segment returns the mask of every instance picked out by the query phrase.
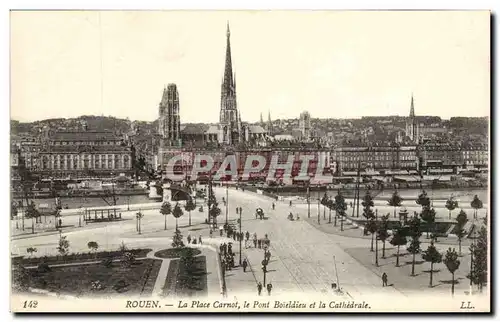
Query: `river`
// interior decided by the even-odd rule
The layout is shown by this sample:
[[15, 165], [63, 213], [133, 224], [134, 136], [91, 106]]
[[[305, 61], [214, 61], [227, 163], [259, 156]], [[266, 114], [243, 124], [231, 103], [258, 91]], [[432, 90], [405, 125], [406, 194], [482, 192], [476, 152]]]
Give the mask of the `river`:
[[[487, 189], [479, 189], [475, 188], [473, 189], [426, 189], [428, 196], [435, 201], [446, 200], [453, 195], [455, 199], [461, 202], [470, 203], [476, 194], [484, 204], [488, 204], [489, 198], [489, 193]], [[405, 200], [416, 199], [422, 190], [418, 189], [398, 189], [399, 195]], [[377, 199], [389, 199], [395, 190], [386, 189], [384, 190], [372, 190], [372, 195]], [[297, 196], [306, 197], [307, 193], [305, 192], [286, 192], [278, 194], [284, 196]], [[328, 191], [328, 195], [333, 197], [338, 193], [335, 191]], [[366, 194], [366, 190], [360, 190], [360, 199]], [[352, 198], [354, 191], [349, 191], [346, 195]], [[319, 193], [317, 192], [311, 192], [311, 196], [315, 196]], [[319, 192], [321, 196], [325, 193], [323, 192]]]

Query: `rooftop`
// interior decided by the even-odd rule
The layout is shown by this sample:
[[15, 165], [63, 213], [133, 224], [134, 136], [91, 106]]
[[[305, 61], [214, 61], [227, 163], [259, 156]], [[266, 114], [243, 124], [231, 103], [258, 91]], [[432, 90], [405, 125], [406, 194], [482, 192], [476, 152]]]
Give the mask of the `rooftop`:
[[50, 140], [57, 141], [118, 141], [122, 139], [121, 137], [117, 135], [113, 132], [107, 131], [59, 131], [54, 133], [50, 135]]

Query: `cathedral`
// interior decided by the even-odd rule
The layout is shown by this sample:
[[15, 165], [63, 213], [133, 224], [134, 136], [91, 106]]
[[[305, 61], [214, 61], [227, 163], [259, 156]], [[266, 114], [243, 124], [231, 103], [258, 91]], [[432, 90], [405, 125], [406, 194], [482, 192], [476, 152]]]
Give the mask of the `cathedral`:
[[237, 106], [236, 81], [232, 64], [229, 23], [226, 32], [226, 49], [224, 71], [221, 87], [221, 94], [219, 118], [219, 123], [210, 125], [204, 124], [195, 124], [181, 125], [179, 114], [179, 94], [175, 84], [169, 84], [163, 93], [162, 99], [159, 106], [159, 113], [158, 132], [162, 140], [162, 145], [171, 147], [180, 146], [204, 146], [209, 143], [219, 146], [235, 146], [243, 143], [250, 142], [253, 144], [264, 141], [268, 136], [271, 126], [270, 114], [266, 131], [263, 126], [257, 125], [252, 125], [241, 121], [241, 116]]

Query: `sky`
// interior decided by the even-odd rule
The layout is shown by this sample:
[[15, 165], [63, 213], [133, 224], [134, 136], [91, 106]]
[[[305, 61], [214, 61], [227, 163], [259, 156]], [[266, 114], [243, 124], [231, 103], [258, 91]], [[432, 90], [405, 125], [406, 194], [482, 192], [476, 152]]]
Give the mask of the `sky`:
[[416, 115], [435, 115], [447, 118], [454, 116], [489, 116], [490, 106], [490, 12], [432, 11], [415, 12], [345, 11], [57, 11], [11, 11], [11, 118], [22, 121], [85, 115], [101, 115], [148, 121], [156, 120], [163, 89], [169, 83], [177, 83], [180, 99], [181, 122], [218, 122], [226, 45], [226, 23], [230, 23], [233, 70], [236, 75], [238, 107], [243, 121], [258, 122], [261, 112], [266, 120], [269, 110], [272, 118], [297, 118], [302, 111], [309, 111], [313, 118], [356, 118], [364, 116], [408, 115], [413, 93]]

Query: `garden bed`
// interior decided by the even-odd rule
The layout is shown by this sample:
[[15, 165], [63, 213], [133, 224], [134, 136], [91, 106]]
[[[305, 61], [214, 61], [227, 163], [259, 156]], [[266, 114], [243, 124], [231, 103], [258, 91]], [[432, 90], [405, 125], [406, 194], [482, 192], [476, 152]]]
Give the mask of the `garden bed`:
[[[170, 249], [165, 249], [157, 252], [153, 255], [156, 257], [169, 259], [172, 258], [181, 258], [186, 251], [186, 248], [168, 248]], [[194, 248], [190, 248], [193, 253], [193, 256], [196, 256], [202, 253], [200, 250]]]
[[157, 276], [161, 266], [161, 260], [148, 259], [134, 261], [129, 267], [119, 262], [115, 262], [108, 266], [102, 264], [82, 265], [77, 265], [58, 267], [53, 267], [46, 271], [35, 269], [24, 270], [24, 274], [18, 274], [14, 273], [17, 283], [33, 288], [42, 289], [54, 292], [76, 296], [106, 296], [114, 294], [143, 295], [149, 295], [152, 293]]
[[[117, 258], [122, 256], [123, 252], [119, 250], [115, 251], [107, 251], [92, 253], [93, 252], [85, 253], [74, 253], [64, 256], [60, 255], [56, 256], [32, 257], [27, 258], [25, 257], [18, 257], [12, 258], [12, 264], [15, 265], [25, 265], [23, 266], [37, 265], [43, 262], [50, 265], [71, 263], [72, 262], [79, 262], [101, 260], [107, 258]], [[134, 254], [136, 258], [146, 257], [146, 256], [152, 249], [131, 249], [125, 251]]]
[[193, 262], [192, 267], [188, 267], [182, 259], [174, 259], [170, 261], [169, 269], [167, 274], [166, 281], [163, 291], [163, 296], [194, 297], [206, 296], [208, 294], [207, 289], [207, 281], [206, 258], [205, 256], [198, 256], [193, 258]]

